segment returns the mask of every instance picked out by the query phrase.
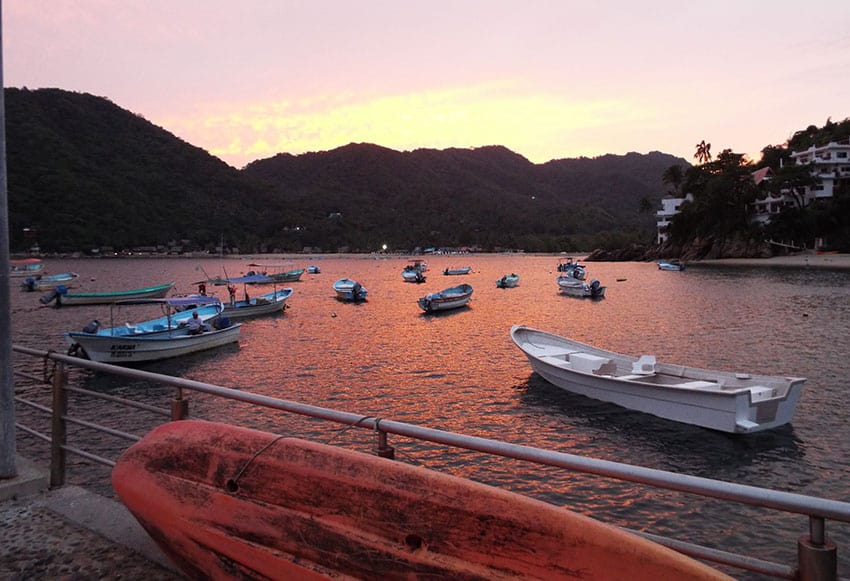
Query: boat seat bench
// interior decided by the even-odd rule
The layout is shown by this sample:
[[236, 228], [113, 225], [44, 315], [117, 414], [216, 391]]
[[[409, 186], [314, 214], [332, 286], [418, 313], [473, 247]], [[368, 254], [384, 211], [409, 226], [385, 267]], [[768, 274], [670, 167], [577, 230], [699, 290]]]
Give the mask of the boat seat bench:
[[555, 346], [546, 346], [540, 347], [534, 346], [535, 354], [541, 357], [561, 357], [577, 353], [577, 350]]
[[626, 380], [633, 381], [646, 380], [655, 376], [655, 373], [645, 373], [641, 374], [633, 374], [618, 376], [614, 376], [615, 379]]
[[569, 361], [572, 367], [578, 371], [600, 375], [605, 374], [609, 375], [616, 370], [616, 365], [612, 363], [609, 358], [603, 357], [581, 352], [574, 352], [569, 355]]
[[716, 382], [695, 380], [693, 381], [685, 382], [673, 385], [675, 387], [695, 389], [721, 389], [721, 385]]

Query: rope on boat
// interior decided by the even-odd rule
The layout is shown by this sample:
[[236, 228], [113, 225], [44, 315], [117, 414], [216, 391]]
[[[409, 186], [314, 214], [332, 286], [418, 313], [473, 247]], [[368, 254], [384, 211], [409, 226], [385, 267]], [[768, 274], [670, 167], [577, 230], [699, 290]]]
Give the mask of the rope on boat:
[[238, 482], [242, 475], [257, 457], [278, 441], [284, 438], [286, 436], [281, 435], [276, 437], [256, 452], [254, 454], [242, 467], [237, 473], [235, 477], [226, 481], [226, 487], [229, 492], [235, 492], [239, 489]]

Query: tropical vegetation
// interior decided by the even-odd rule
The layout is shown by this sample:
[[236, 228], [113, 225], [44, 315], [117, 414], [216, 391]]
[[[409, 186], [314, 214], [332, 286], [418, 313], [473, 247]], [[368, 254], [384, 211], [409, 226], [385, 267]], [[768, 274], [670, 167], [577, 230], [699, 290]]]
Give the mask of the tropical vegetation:
[[[834, 142], [846, 141], [850, 136], [850, 118], [838, 123], [828, 120], [823, 127], [810, 126], [795, 133], [785, 144], [765, 146], [759, 163], [755, 163], [727, 148], [714, 157], [710, 151], [711, 144], [702, 141], [695, 146], [697, 165], [686, 167], [677, 164], [669, 167], [661, 175], [670, 195], [681, 197], [691, 194], [692, 199], [683, 202], [668, 228], [669, 241], [661, 253], [670, 255], [718, 253], [722, 247], [732, 241], [746, 248], [763, 246], [765, 240], [787, 241], [795, 246], [813, 248], [816, 240], [823, 240], [825, 249], [850, 250], [850, 179], [840, 180], [833, 197], [806, 202], [803, 195], [806, 189], [820, 183], [809, 165], [795, 165], [790, 153]], [[764, 226], [753, 219], [753, 203], [770, 195], [788, 195], [794, 201]], [[761, 168], [771, 168], [771, 178], [755, 183], [752, 174]]]

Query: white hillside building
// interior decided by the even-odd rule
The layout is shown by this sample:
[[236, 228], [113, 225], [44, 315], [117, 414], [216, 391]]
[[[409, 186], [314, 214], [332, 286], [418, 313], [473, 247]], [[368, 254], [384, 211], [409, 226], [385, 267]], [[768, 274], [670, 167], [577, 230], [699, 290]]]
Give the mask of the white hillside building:
[[670, 197], [661, 199], [662, 209], [656, 212], [657, 222], [657, 243], [660, 244], [666, 241], [667, 237], [667, 229], [673, 216], [679, 213], [679, 209], [682, 203], [686, 201], [692, 202], [694, 199], [690, 193], [683, 198], [674, 198]]
[[831, 142], [822, 146], [813, 146], [806, 150], [792, 152], [791, 156], [798, 165], [812, 164], [812, 171], [820, 179], [820, 184], [806, 190], [804, 199], [807, 204], [816, 199], [833, 197], [836, 186], [839, 179], [850, 179], [850, 138], [839, 142]]
[[[812, 164], [812, 170], [821, 183], [805, 190], [803, 203], [808, 204], [817, 199], [833, 197], [839, 180], [850, 180], [850, 138], [837, 142], [831, 142], [822, 146], [813, 146], [806, 150], [792, 152], [791, 156], [795, 163], [801, 165]], [[785, 207], [794, 205], [793, 197], [786, 194], [770, 195], [764, 199], [756, 201], [752, 206], [753, 213], [752, 220], [764, 224], [768, 222]], [[684, 198], [665, 198], [661, 200], [662, 209], [657, 212], [657, 242], [661, 245], [667, 238], [666, 230], [673, 216], [679, 213], [679, 208], [684, 201], [693, 201], [693, 196], [689, 194]], [[763, 168], [751, 174], [756, 184], [771, 178], [773, 172], [768, 168]]]

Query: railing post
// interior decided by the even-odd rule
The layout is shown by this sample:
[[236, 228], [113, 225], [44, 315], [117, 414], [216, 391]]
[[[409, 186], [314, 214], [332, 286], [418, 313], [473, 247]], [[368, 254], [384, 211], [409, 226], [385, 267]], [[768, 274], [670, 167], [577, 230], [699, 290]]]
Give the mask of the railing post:
[[68, 397], [65, 387], [66, 380], [65, 365], [61, 362], [55, 362], [54, 373], [52, 383], [52, 403], [51, 436], [50, 488], [63, 486], [65, 482], [66, 458], [65, 446], [67, 442], [67, 425], [64, 418], [67, 413]]
[[189, 400], [183, 398], [183, 389], [178, 387], [174, 398], [171, 403], [171, 421], [177, 421], [187, 419], [189, 416]]
[[387, 433], [381, 430], [377, 429], [376, 430], [378, 438], [378, 443], [376, 453], [379, 457], [391, 459], [394, 459], [394, 448], [388, 445], [387, 437]]
[[798, 577], [800, 581], [837, 581], [837, 547], [826, 538], [824, 518], [820, 517], [810, 516], [810, 535], [798, 538], [798, 557], [799, 573]]

